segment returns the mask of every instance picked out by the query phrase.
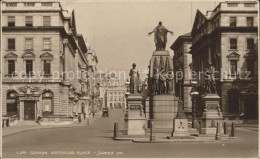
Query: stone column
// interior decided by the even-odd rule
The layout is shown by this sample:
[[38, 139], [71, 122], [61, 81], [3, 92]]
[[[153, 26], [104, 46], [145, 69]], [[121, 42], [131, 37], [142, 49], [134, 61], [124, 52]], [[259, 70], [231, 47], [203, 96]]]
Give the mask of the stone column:
[[63, 52], [64, 50], [63, 54], [64, 52], [64, 62], [63, 60], [64, 64], [64, 67], [65, 65], [63, 72], [64, 70], [64, 78], [62, 79], [67, 80], [67, 75], [69, 64], [69, 57], [68, 56], [69, 52], [67, 51], [68, 49], [68, 45], [67, 47], [68, 43], [68, 39], [64, 39], [63, 42], [64, 48]]
[[24, 101], [20, 101], [20, 113], [19, 111], [20, 115], [20, 121], [23, 121], [24, 119]]

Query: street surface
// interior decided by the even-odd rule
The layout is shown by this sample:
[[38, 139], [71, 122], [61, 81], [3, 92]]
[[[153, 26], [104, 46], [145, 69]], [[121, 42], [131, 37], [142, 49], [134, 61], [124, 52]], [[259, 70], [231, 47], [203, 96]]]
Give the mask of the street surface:
[[154, 158], [163, 157], [173, 158], [186, 157], [198, 158], [207, 157], [237, 157], [241, 158], [258, 157], [258, 132], [247, 128], [237, 128], [236, 135], [238, 138], [230, 142], [222, 143], [144, 143], [134, 143], [130, 141], [115, 141], [112, 139], [113, 133], [113, 126], [114, 122], [119, 122], [119, 129], [123, 130], [123, 117], [124, 115], [121, 109], [115, 109], [110, 112], [109, 118], [102, 118], [97, 120], [89, 126], [83, 127], [43, 129], [32, 130], [3, 137], [3, 158], [43, 158], [47, 157], [56, 158], [80, 158], [97, 157], [104, 158], [111, 157], [130, 158], [128, 157], [137, 158], [150, 157]]

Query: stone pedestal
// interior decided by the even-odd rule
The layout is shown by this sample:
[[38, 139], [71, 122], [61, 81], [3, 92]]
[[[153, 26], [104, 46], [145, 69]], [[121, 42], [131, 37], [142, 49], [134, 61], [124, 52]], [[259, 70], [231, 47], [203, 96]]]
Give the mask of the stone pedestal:
[[171, 134], [171, 137], [168, 138], [193, 138], [195, 137], [191, 137], [189, 132], [188, 125], [188, 118], [187, 120], [185, 113], [184, 115], [183, 107], [183, 103], [180, 99], [179, 101], [178, 108], [178, 112], [176, 117], [173, 121], [173, 130]]
[[150, 105], [151, 109], [150, 110], [151, 116], [151, 120], [154, 121], [154, 124], [157, 129], [173, 129], [173, 125], [172, 122], [175, 117], [176, 117], [178, 108], [178, 100], [174, 95], [166, 94], [162, 94], [160, 95], [155, 95], [151, 96], [151, 101]]
[[127, 98], [127, 109], [124, 120], [125, 120], [125, 135], [145, 135], [145, 126], [146, 120], [145, 115], [143, 111], [143, 97], [138, 94], [130, 94]]
[[207, 94], [203, 99], [205, 103], [205, 108], [202, 117], [202, 121], [200, 133], [202, 134], [211, 135], [215, 135], [216, 133], [217, 122], [219, 122], [220, 129], [220, 133], [223, 134], [224, 132], [222, 124], [222, 119], [223, 119], [219, 104], [220, 97], [216, 94]]

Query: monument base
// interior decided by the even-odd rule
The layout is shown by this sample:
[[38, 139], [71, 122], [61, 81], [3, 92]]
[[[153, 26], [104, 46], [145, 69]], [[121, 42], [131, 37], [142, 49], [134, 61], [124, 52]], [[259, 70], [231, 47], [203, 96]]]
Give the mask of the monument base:
[[190, 136], [190, 134], [188, 128], [188, 119], [174, 119], [174, 127], [173, 131], [171, 135], [173, 137], [181, 137]]
[[157, 129], [173, 129], [173, 127], [172, 120], [176, 117], [178, 108], [178, 100], [174, 95], [168, 94], [161, 94], [159, 95], [152, 95], [151, 98], [150, 107], [151, 107], [150, 111], [151, 115], [151, 120], [153, 121], [156, 128]]
[[130, 94], [127, 98], [127, 102], [128, 108], [126, 112], [124, 120], [125, 120], [125, 130], [124, 134], [127, 135], [145, 135], [146, 130], [145, 129], [146, 120], [145, 115], [143, 112], [143, 107], [142, 103], [143, 99], [139, 94]]
[[220, 110], [219, 102], [220, 98], [217, 94], [207, 94], [203, 99], [205, 102], [205, 108], [202, 117], [202, 123], [200, 131], [201, 134], [212, 135], [216, 134], [216, 131], [217, 121], [220, 125], [220, 133], [223, 134], [224, 132], [222, 124], [222, 114]]

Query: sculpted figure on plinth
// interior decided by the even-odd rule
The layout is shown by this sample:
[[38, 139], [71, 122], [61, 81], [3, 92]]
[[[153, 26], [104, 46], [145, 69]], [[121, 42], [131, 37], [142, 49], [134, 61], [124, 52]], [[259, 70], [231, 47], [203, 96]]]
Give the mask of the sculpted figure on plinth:
[[153, 32], [154, 34], [154, 40], [156, 48], [156, 51], [164, 51], [166, 47], [167, 39], [167, 34], [168, 32], [172, 34], [170, 35], [173, 35], [173, 33], [174, 32], [170, 31], [162, 25], [162, 22], [159, 22], [158, 26], [156, 27], [155, 28], [152, 32], [148, 33], [149, 37]]
[[211, 64], [210, 62], [208, 68], [205, 69], [204, 80], [205, 78], [205, 85], [204, 83], [205, 90], [206, 92], [205, 91], [206, 95], [208, 93], [217, 93], [216, 86], [216, 84], [214, 74], [215, 69]]
[[140, 81], [139, 77], [140, 75], [136, 67], [136, 65], [137, 64], [133, 63], [132, 68], [130, 71], [129, 75], [130, 77], [130, 94], [132, 94], [139, 93], [140, 89], [139, 90], [140, 85]]
[[159, 72], [158, 68], [157, 64], [158, 66], [157, 61], [155, 57], [153, 68], [153, 77], [152, 82], [153, 80], [152, 84], [153, 88], [153, 94], [159, 94]]

